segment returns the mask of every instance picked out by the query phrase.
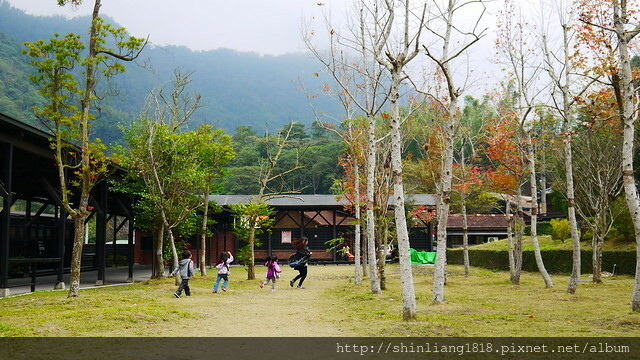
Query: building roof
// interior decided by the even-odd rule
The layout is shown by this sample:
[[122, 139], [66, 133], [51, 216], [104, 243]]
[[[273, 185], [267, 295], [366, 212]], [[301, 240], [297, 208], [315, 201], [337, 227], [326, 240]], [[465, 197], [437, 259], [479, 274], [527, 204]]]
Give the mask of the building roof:
[[[284, 195], [270, 198], [266, 201], [270, 205], [277, 208], [292, 207], [299, 208], [304, 207], [315, 208], [319, 207], [328, 208], [342, 208], [343, 206], [348, 205], [348, 201], [343, 196], [329, 195], [303, 195], [295, 194], [293, 195]], [[256, 199], [258, 195], [210, 195], [209, 200], [214, 202], [219, 205], [224, 206], [239, 204], [247, 204]]]
[[[11, 191], [14, 199], [30, 200], [48, 204], [57, 204], [56, 196], [51, 194], [58, 191], [59, 185], [58, 170], [51, 147], [51, 139], [53, 135], [18, 120], [8, 115], [0, 113], [0, 165], [0, 179], [4, 179], [7, 175], [6, 171], [9, 170], [12, 178]], [[120, 206], [118, 200], [127, 199], [128, 196], [110, 191], [108, 195], [113, 201], [108, 201], [107, 206], [111, 212], [120, 214], [128, 211]], [[116, 167], [119, 173], [124, 169]], [[128, 199], [123, 202], [128, 204]], [[115, 177], [119, 174], [111, 174]]]
[[[312, 195], [298, 194], [291, 195], [283, 195], [270, 198], [266, 201], [270, 205], [277, 208], [298, 208], [321, 209], [329, 209], [336, 208], [340, 209], [351, 204], [343, 195], [317, 194]], [[257, 195], [210, 195], [209, 200], [217, 203], [218, 205], [225, 206], [236, 204], [247, 204], [253, 199], [257, 198]], [[416, 194], [414, 195], [408, 195], [406, 202], [414, 205], [435, 206], [435, 197], [430, 194]], [[388, 204], [393, 207], [393, 200], [391, 197]]]

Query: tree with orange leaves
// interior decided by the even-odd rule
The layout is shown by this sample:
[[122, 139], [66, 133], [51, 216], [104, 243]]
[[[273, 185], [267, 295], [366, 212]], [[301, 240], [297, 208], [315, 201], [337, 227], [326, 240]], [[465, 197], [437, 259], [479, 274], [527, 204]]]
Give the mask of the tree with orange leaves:
[[[525, 171], [525, 162], [519, 146], [521, 142], [518, 136], [518, 120], [515, 113], [503, 106], [497, 109], [501, 115], [487, 124], [487, 134], [485, 151], [488, 157], [493, 163], [493, 168], [486, 172], [490, 186], [498, 193], [504, 197], [508, 231], [510, 280], [514, 284], [519, 285], [522, 266], [522, 241], [524, 226], [521, 196], [521, 188], [524, 181]], [[516, 210], [516, 217], [512, 217], [512, 205], [515, 201]]]
[[516, 6], [511, 0], [507, 0], [499, 18], [498, 31], [497, 49], [504, 62], [509, 70], [509, 76], [512, 81], [513, 87], [512, 106], [508, 111], [516, 115], [518, 122], [518, 131], [520, 132], [525, 160], [529, 177], [531, 204], [530, 236], [537, 267], [544, 281], [546, 289], [553, 287], [553, 282], [545, 267], [538, 239], [537, 228], [538, 212], [536, 154], [535, 144], [537, 140], [532, 132], [539, 119], [539, 112], [537, 108], [541, 102], [540, 97], [544, 93], [546, 84], [540, 81], [540, 74], [542, 70], [537, 64], [541, 61], [541, 54], [536, 49], [532, 42], [535, 37], [523, 16], [524, 10]]

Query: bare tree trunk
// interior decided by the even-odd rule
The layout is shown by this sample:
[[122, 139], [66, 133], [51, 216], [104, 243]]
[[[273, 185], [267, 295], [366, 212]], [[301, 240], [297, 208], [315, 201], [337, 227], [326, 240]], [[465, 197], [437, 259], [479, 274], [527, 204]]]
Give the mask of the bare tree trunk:
[[[442, 43], [442, 52], [439, 56], [435, 56], [428, 47], [423, 45], [424, 52], [435, 62], [440, 72], [437, 77], [443, 77], [446, 86], [447, 96], [445, 104], [446, 110], [446, 121], [443, 131], [444, 153], [442, 157], [441, 172], [437, 210], [438, 221], [436, 259], [434, 273], [433, 296], [433, 303], [440, 304], [444, 302], [444, 286], [446, 282], [446, 256], [447, 228], [451, 197], [453, 172], [453, 158], [456, 127], [459, 122], [459, 116], [458, 102], [463, 89], [456, 85], [452, 62], [459, 57], [482, 37], [485, 30], [479, 30], [478, 24], [484, 13], [484, 5], [482, 2], [449, 0], [444, 2], [443, 7], [433, 14], [439, 19], [440, 27], [431, 27], [432, 21], [427, 21], [425, 25]], [[454, 19], [456, 12], [475, 4], [483, 7], [474, 9], [477, 17], [470, 22], [477, 25], [465, 31], [460, 29]], [[461, 37], [454, 40], [454, 31]], [[465, 22], [471, 20], [465, 18]]]
[[248, 241], [250, 249], [250, 254], [249, 261], [247, 269], [247, 280], [255, 280], [255, 222], [251, 221], [250, 222], [249, 237]]
[[210, 184], [207, 184], [204, 199], [203, 220], [201, 224], [200, 245], [200, 250], [199, 263], [201, 276], [207, 276], [206, 263], [206, 256], [207, 248], [206, 244], [208, 219], [209, 209], [209, 202]]
[[595, 283], [602, 283], [602, 251], [604, 239], [600, 233], [595, 231], [592, 240], [592, 250], [593, 248], [592, 262], [593, 276], [592, 281]]
[[366, 211], [367, 225], [366, 229], [367, 233], [366, 239], [367, 243], [367, 258], [369, 273], [370, 284], [372, 293], [377, 294], [381, 294], [381, 289], [377, 272], [375, 266], [375, 216], [374, 211], [375, 201], [375, 182], [374, 184], [375, 177], [376, 157], [377, 149], [375, 133], [375, 118], [370, 116], [368, 119], [368, 139], [367, 162], [367, 183], [366, 187], [367, 195], [367, 207]]
[[[567, 192], [568, 220], [569, 220], [572, 243], [573, 254], [572, 259], [572, 271], [567, 288], [567, 292], [575, 295], [581, 274], [581, 247], [576, 214], [575, 190], [574, 185], [573, 160], [571, 125], [570, 121], [572, 112], [568, 105], [570, 100], [568, 91], [563, 91], [564, 104], [566, 104], [564, 110], [564, 119], [563, 124], [564, 132], [568, 135], [564, 143], [565, 165], [565, 172]], [[569, 68], [567, 65], [566, 69], [567, 73]], [[565, 28], [565, 37], [567, 37]], [[568, 58], [568, 54], [564, 57]]]
[[567, 290], [568, 293], [573, 294], [576, 292], [581, 274], [581, 249], [580, 238], [578, 230], [576, 214], [573, 177], [572, 152], [570, 140], [565, 145], [565, 171], [567, 180], [567, 192], [568, 214], [573, 248], [572, 265], [572, 271]]
[[355, 186], [355, 216], [356, 222], [354, 230], [355, 231], [354, 238], [354, 252], [355, 262], [354, 277], [354, 281], [356, 285], [360, 285], [362, 283], [361, 262], [360, 256], [361, 252], [361, 246], [360, 248], [361, 238], [361, 202], [360, 179], [360, 167], [357, 156], [355, 156], [354, 164]]
[[[575, 67], [570, 54], [571, 45], [569, 37], [569, 32], [572, 27], [563, 21], [562, 26], [563, 41], [562, 44], [563, 65], [562, 77], [557, 73], [551, 65], [554, 63], [553, 59], [558, 55], [552, 55], [549, 49], [546, 35], [543, 36], [543, 42], [545, 54], [549, 66], [547, 72], [553, 80], [562, 96], [562, 104], [558, 109], [563, 119], [563, 133], [565, 137], [563, 144], [568, 219], [569, 223], [573, 248], [572, 265], [572, 272], [568, 283], [567, 292], [574, 295], [577, 289], [581, 272], [581, 254], [580, 241], [576, 213], [576, 205], [575, 196], [572, 140], [572, 127], [573, 107], [575, 102], [570, 92], [573, 83], [572, 78], [572, 72]], [[543, 199], [542, 210], [546, 214], [546, 177], [542, 177], [544, 181], [542, 188]], [[567, 9], [560, 9], [560, 13], [564, 13]]]
[[403, 307], [403, 319], [408, 320], [414, 319], [416, 315], [416, 303], [410, 255], [410, 249], [405, 208], [405, 203], [403, 181], [402, 148], [402, 136], [400, 127], [399, 96], [399, 89], [402, 74], [397, 72], [392, 72], [392, 76], [390, 92], [391, 110], [391, 133], [392, 139], [391, 164], [393, 175], [393, 183], [394, 213], [400, 265], [400, 271], [402, 287]]
[[158, 226], [158, 231], [156, 235], [155, 242], [155, 247], [156, 251], [155, 256], [156, 261], [155, 262], [155, 278], [163, 278], [165, 269], [164, 264], [163, 252], [164, 240], [164, 226]]
[[540, 186], [541, 190], [540, 203], [539, 209], [541, 214], [546, 214], [548, 206], [547, 205], [547, 179], [546, 172], [547, 174], [546, 161], [546, 157], [544, 149], [541, 153], [541, 172], [539, 173], [540, 179]]
[[72, 254], [71, 265], [70, 263], [71, 269], [70, 280], [69, 297], [77, 297], [79, 293], [80, 281], [80, 275], [82, 251], [84, 239], [85, 218], [81, 217], [76, 217], [74, 220], [74, 236]]
[[[179, 264], [180, 258], [179, 258], [175, 244], [175, 238], [172, 230], [166, 222], [165, 227], [169, 235], [169, 241], [171, 246], [172, 256], [172, 264], [171, 271], [177, 269]], [[174, 285], [179, 286], [182, 280], [179, 271], [174, 271]]]
[[[465, 275], [466, 277], [470, 276], [470, 266], [468, 246], [468, 222], [466, 202], [466, 190], [460, 191], [462, 213], [463, 231], [463, 260], [465, 271]], [[465, 166], [465, 160], [464, 143], [461, 152], [461, 163], [463, 170]], [[463, 180], [464, 182], [464, 175]]]
[[[361, 219], [359, 215], [357, 219], [356, 218], [357, 223], [354, 230], [355, 231], [354, 242], [354, 259], [355, 263], [354, 276], [354, 281], [356, 285], [360, 285], [362, 282], [362, 272], [361, 265], [362, 267], [361, 255], [362, 251], [361, 247], [362, 235], [362, 231], [360, 223]], [[360, 212], [360, 206], [358, 205], [356, 209], [356, 213]]]
[[537, 217], [538, 211], [536, 171], [535, 150], [532, 141], [530, 129], [526, 130], [527, 152], [527, 156], [529, 161], [530, 177], [531, 201], [531, 240], [532, 242], [537, 266], [544, 280], [546, 288], [553, 288], [553, 283], [545, 267], [542, 257], [537, 232]]
[[457, 111], [457, 96], [450, 96], [449, 111], [447, 122], [444, 131], [445, 141], [444, 139], [445, 146], [442, 164], [441, 179], [437, 209], [438, 222], [437, 233], [437, 240], [436, 259], [434, 271], [433, 299], [433, 303], [438, 304], [444, 303], [444, 287], [446, 279], [446, 253], [448, 217], [450, 209], [453, 169], [453, 157], [455, 130], [455, 119]]
[[524, 228], [525, 226], [523, 218], [522, 198], [522, 194], [520, 186], [518, 186], [517, 193], [517, 211], [516, 216], [514, 220], [515, 224], [514, 258], [514, 271], [512, 279], [512, 283], [518, 285], [520, 284], [520, 278], [522, 269], [523, 257], [523, 242]]
[[623, 180], [626, 200], [634, 225], [636, 244], [636, 268], [634, 286], [632, 297], [632, 311], [640, 311], [640, 199], [638, 195], [637, 185], [634, 178], [634, 166], [633, 162], [636, 119], [638, 115], [637, 110], [636, 93], [634, 88], [629, 49], [629, 43], [640, 31], [638, 24], [633, 31], [627, 31], [626, 22], [630, 17], [626, 7], [627, 3], [625, 0], [613, 0], [614, 12], [614, 24], [618, 41], [618, 45], [621, 87], [621, 93], [622, 99], [618, 100], [622, 102], [623, 138], [622, 158]]
[[519, 284], [519, 279], [516, 275], [516, 258], [515, 243], [513, 233], [513, 223], [514, 219], [511, 213], [511, 204], [509, 198], [507, 197], [505, 209], [505, 214], [507, 221], [508, 254], [509, 262], [510, 277], [511, 283], [515, 285]]
[[462, 205], [463, 227], [463, 253], [464, 261], [465, 275], [466, 277], [470, 276], [470, 264], [468, 246], [468, 226], [467, 211], [466, 206], [465, 195], [462, 195]]

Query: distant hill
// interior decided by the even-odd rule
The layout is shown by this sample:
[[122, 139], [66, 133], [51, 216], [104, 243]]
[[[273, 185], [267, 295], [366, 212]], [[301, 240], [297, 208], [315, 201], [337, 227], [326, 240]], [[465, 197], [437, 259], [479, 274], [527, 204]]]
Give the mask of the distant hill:
[[[309, 124], [315, 120], [306, 94], [299, 90], [300, 84], [316, 93], [327, 79], [314, 74], [321, 73], [321, 65], [307, 54], [292, 54], [277, 56], [263, 56], [253, 53], [244, 53], [226, 49], [202, 52], [196, 52], [184, 47], [157, 47], [149, 44], [135, 64], [127, 63], [127, 73], [116, 77], [114, 81], [120, 95], [101, 104], [102, 111], [96, 127], [97, 135], [107, 142], [122, 140], [117, 124], [127, 125], [138, 116], [150, 91], [170, 82], [175, 69], [191, 74], [192, 84], [188, 91], [201, 94], [204, 106], [194, 117], [195, 124], [203, 122], [213, 124], [230, 132], [240, 125], [251, 126], [261, 134], [267, 127], [272, 132], [290, 121]], [[83, 35], [88, 31], [89, 17], [74, 18], [30, 16], [0, 0], [0, 112], [30, 123], [37, 124], [30, 107], [42, 101], [36, 89], [27, 78], [32, 69], [22, 51], [24, 42], [52, 38], [54, 33], [64, 34], [71, 32]], [[319, 97], [313, 103], [331, 116], [340, 114], [338, 105], [327, 98]], [[112, 19], [107, 18], [109, 23], [114, 23]], [[134, 34], [141, 37], [147, 34]]]

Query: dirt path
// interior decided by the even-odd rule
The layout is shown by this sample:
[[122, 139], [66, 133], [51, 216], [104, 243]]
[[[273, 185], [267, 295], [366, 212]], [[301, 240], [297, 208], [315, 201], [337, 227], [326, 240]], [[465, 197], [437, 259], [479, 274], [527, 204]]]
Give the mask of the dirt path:
[[[246, 280], [246, 273], [240, 269], [232, 269], [228, 291], [212, 294], [210, 289], [194, 288], [194, 297], [179, 299], [189, 302], [190, 312], [198, 314], [197, 319], [190, 319], [181, 327], [193, 329], [194, 336], [269, 337], [312, 337], [335, 336], [358, 336], [349, 330], [340, 328], [332, 309], [332, 305], [324, 295], [329, 292], [337, 279], [344, 279], [352, 274], [353, 268], [349, 266], [332, 266], [329, 276], [319, 277], [314, 270], [315, 266], [310, 266], [308, 276], [304, 284], [306, 289], [290, 288], [289, 281], [298, 273], [290, 268], [284, 269], [282, 278], [277, 281], [275, 293], [271, 291], [270, 285], [262, 289], [258, 287], [259, 280], [251, 281]], [[263, 268], [256, 268], [256, 274], [263, 275]], [[213, 276], [208, 277], [216, 280]]]

